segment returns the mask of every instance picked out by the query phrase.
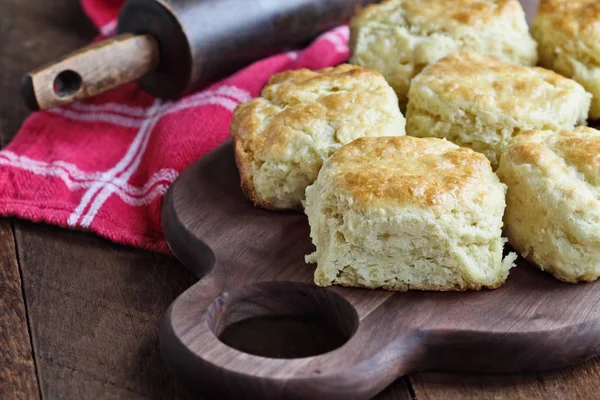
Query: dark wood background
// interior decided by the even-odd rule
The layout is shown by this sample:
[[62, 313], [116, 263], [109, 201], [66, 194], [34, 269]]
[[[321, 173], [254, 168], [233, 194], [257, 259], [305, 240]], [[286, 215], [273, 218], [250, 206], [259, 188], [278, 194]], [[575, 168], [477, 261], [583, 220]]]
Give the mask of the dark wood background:
[[[180, 399], [197, 398], [168, 373], [160, 358], [157, 340], [159, 322], [171, 302], [194, 281], [194, 277], [172, 258], [118, 246], [91, 235], [18, 220], [0, 219], [0, 399]], [[77, 0], [0, 0], [0, 146], [8, 143], [28, 113], [18, 96], [19, 79], [27, 71], [87, 43], [97, 33], [80, 9]], [[580, 399], [600, 397], [600, 362], [593, 360], [581, 366], [553, 373], [522, 375], [476, 375], [433, 373], [421, 373], [402, 378], [376, 399]], [[527, 9], [535, 9], [536, 0], [522, 0]]]

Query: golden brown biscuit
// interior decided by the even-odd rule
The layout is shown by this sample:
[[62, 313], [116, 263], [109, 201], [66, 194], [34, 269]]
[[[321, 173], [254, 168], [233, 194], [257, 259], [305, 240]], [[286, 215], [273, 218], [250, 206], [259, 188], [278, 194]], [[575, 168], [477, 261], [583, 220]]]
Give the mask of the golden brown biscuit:
[[396, 92], [404, 109], [411, 79], [425, 67], [437, 61], [447, 55], [463, 49], [470, 49], [503, 60], [525, 65], [535, 65], [537, 60], [536, 43], [530, 36], [524, 13], [518, 0], [386, 0], [380, 4], [368, 6], [351, 20], [351, 39], [350, 44], [352, 52], [351, 63], [374, 69], [382, 73]]
[[524, 257], [562, 281], [571, 282], [596, 280], [600, 275], [600, 131], [586, 127], [579, 127], [571, 131], [533, 131], [519, 135], [511, 142], [502, 156], [498, 173], [501, 180], [508, 185], [505, 231], [511, 245]]
[[501, 152], [511, 139], [520, 132], [535, 129], [570, 129], [586, 122], [591, 96], [578, 83], [548, 70], [521, 66], [501, 61], [469, 51], [463, 51], [447, 57], [428, 67], [414, 79], [410, 89], [407, 116], [407, 134], [419, 137], [434, 137], [445, 138], [459, 145], [471, 148], [486, 155], [491, 162], [493, 169], [497, 168]]
[[244, 192], [256, 205], [272, 210], [300, 209], [306, 187], [315, 180], [324, 160], [343, 145], [363, 136], [396, 136], [405, 134], [405, 120], [400, 111], [395, 93], [379, 73], [363, 68], [345, 64], [334, 68], [328, 68], [318, 71], [301, 70], [285, 72], [274, 75], [262, 92], [262, 96], [238, 107], [234, 114], [231, 130], [235, 145], [235, 153]]
[[532, 25], [532, 35], [539, 43], [539, 62], [541, 66], [551, 69], [565, 76], [572, 78], [582, 84], [594, 97], [590, 111], [590, 119], [600, 119], [600, 0], [541, 0], [539, 7], [539, 13]]
[[503, 260], [502, 255], [505, 239], [501, 237], [506, 188], [492, 171], [489, 161], [481, 154], [440, 139], [421, 139], [406, 136], [398, 137], [362, 138], [344, 146], [325, 162], [315, 183], [307, 188], [305, 206], [316, 250], [306, 261], [318, 263], [314, 280], [319, 286], [339, 285], [396, 290], [462, 290], [498, 287], [504, 282], [516, 256], [512, 254]]

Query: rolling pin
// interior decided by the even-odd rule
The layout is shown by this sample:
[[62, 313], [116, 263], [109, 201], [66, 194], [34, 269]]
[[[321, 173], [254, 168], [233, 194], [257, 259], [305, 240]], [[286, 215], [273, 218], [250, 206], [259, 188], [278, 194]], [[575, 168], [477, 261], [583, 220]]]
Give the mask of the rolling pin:
[[304, 45], [319, 34], [347, 21], [358, 8], [378, 0], [128, 0], [122, 8], [118, 20], [116, 37], [95, 43], [29, 73], [23, 78], [21, 89], [23, 99], [31, 110], [42, 110], [91, 97], [126, 83], [137, 80], [141, 88], [155, 97], [166, 99], [177, 98], [243, 66], [292, 46]]

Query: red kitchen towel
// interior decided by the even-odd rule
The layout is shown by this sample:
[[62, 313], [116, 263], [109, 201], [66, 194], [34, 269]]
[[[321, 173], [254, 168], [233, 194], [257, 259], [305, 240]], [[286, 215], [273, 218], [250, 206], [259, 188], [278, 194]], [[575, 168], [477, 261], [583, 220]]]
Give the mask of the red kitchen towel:
[[[228, 138], [232, 113], [237, 105], [257, 95], [272, 74], [285, 70], [303, 68], [317, 69], [342, 63], [348, 56], [348, 28], [344, 26], [324, 34], [306, 49], [277, 55], [260, 61], [205, 89], [177, 101], [164, 101], [155, 99], [139, 89], [136, 84], [129, 84], [89, 100], [31, 115], [9, 145], [0, 152], [0, 215], [17, 217], [82, 230], [88, 230], [118, 243], [168, 253], [160, 222], [162, 199], [168, 187], [182, 170]], [[123, 0], [82, 0], [83, 7], [103, 35], [114, 35], [116, 17]]]

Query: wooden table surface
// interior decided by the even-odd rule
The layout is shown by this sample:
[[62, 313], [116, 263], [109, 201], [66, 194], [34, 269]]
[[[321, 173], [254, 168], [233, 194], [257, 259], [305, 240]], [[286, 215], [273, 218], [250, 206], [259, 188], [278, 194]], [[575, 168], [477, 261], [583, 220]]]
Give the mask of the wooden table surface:
[[[194, 277], [173, 258], [122, 247], [88, 234], [18, 220], [0, 219], [0, 399], [177, 399], [202, 398], [200, 394], [192, 394], [166, 370], [161, 360], [157, 345], [158, 323], [171, 302], [194, 281]], [[19, 78], [28, 70], [87, 43], [97, 33], [80, 9], [77, 0], [0, 0], [0, 146], [8, 143], [28, 113], [18, 96]], [[376, 399], [571, 399], [600, 398], [600, 364], [597, 359], [580, 366], [552, 373], [521, 375], [476, 375], [437, 373], [419, 373], [400, 379]], [[526, 8], [535, 9], [536, 0], [522, 0]]]

